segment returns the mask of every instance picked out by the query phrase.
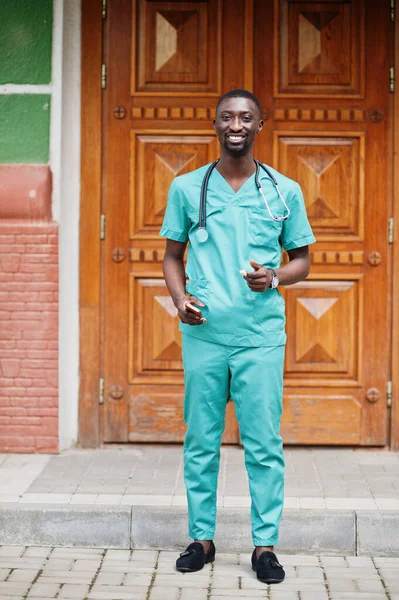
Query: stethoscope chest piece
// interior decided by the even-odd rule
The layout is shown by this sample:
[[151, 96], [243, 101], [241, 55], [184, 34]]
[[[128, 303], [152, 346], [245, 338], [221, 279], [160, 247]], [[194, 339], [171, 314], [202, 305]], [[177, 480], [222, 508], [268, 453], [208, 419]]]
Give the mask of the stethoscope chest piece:
[[206, 242], [208, 239], [209, 235], [207, 231], [204, 227], [199, 227], [196, 233], [197, 240], [201, 243]]

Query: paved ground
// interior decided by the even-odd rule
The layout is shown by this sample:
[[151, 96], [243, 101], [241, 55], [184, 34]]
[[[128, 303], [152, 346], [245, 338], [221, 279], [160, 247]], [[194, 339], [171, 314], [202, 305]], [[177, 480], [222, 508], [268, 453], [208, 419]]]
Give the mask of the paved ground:
[[139, 550], [114, 550], [2, 546], [0, 550], [0, 599], [5, 600], [45, 599], [82, 600], [222, 600], [229, 599], [256, 600], [261, 598], [271, 600], [399, 600], [399, 558], [288, 556], [278, 555], [286, 571], [286, 580], [281, 584], [270, 587], [257, 581], [251, 569], [249, 555], [235, 554], [218, 554], [214, 566], [207, 565], [202, 572], [191, 574], [180, 574], [173, 569], [177, 553]]
[[[184, 506], [186, 502], [183, 475], [181, 446], [149, 445], [137, 445], [125, 447], [110, 447], [98, 450], [85, 450], [73, 449], [56, 456], [42, 455], [0, 455], [0, 502], [102, 505], [167, 505]], [[382, 450], [323, 449], [291, 448], [285, 450], [286, 466], [285, 508], [314, 509], [399, 510], [399, 454]], [[230, 507], [248, 507], [250, 502], [242, 448], [236, 447], [223, 447], [219, 483], [219, 506]]]

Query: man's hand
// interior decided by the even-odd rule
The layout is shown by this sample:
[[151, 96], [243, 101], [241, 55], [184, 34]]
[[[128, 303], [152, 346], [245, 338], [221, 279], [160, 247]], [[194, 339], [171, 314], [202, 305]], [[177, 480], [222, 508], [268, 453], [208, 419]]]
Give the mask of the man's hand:
[[203, 307], [205, 306], [201, 301], [193, 296], [183, 296], [176, 305], [178, 311], [178, 315], [183, 323], [194, 326], [202, 324], [206, 322], [206, 319], [202, 317], [200, 310], [197, 315], [194, 311], [190, 311], [190, 306], [186, 306], [189, 305]]
[[271, 272], [265, 267], [259, 264], [252, 260], [249, 261], [254, 270], [253, 272], [248, 272], [244, 278], [246, 280], [249, 287], [253, 292], [263, 292], [270, 287], [272, 276]]

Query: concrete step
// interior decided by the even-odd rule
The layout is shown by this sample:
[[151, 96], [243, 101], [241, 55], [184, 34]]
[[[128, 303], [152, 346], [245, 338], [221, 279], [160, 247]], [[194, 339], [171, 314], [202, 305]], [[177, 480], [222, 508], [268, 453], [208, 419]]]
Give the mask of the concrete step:
[[[180, 550], [187, 545], [187, 510], [185, 506], [139, 505], [141, 506], [1, 503], [0, 508], [0, 545], [18, 545], [120, 548]], [[306, 554], [399, 556], [399, 511], [285, 509], [281, 525], [278, 548], [279, 552]], [[252, 550], [249, 508], [218, 508], [215, 545], [220, 551], [233, 552], [246, 552]]]

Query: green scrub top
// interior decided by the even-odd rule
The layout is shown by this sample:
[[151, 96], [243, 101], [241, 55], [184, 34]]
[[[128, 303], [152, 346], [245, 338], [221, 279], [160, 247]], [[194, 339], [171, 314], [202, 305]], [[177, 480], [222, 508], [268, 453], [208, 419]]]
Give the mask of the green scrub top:
[[[205, 340], [230, 346], [262, 347], [283, 345], [286, 341], [285, 324], [285, 302], [278, 289], [268, 289], [263, 292], [252, 292], [239, 270], [254, 271], [250, 264], [251, 259], [264, 266], [279, 268], [283, 246], [287, 251], [316, 242], [308, 221], [302, 193], [298, 184], [268, 166], [278, 183], [282, 194], [291, 212], [286, 221], [274, 221], [269, 214], [262, 196], [255, 183], [255, 175], [251, 176], [236, 193], [215, 167], [209, 179], [207, 194], [207, 229], [209, 236], [207, 241], [200, 243], [197, 238], [201, 185], [209, 164], [194, 171], [175, 178], [170, 187], [164, 221], [159, 235], [172, 240], [189, 243], [186, 271], [187, 277], [186, 292], [201, 300], [206, 306], [200, 309], [207, 322], [194, 327], [180, 322], [179, 329], [185, 334]], [[259, 178], [273, 216], [283, 216], [286, 211], [272, 181], [261, 168]]]

